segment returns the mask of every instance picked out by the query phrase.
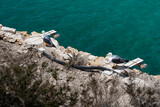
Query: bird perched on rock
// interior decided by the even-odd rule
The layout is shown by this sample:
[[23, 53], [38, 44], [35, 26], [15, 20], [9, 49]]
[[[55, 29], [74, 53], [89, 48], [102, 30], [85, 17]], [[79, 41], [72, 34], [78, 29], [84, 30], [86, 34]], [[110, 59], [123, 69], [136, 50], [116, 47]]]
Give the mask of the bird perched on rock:
[[[109, 62], [112, 62], [116, 64], [125, 63], [130, 61], [125, 59], [124, 59], [117, 55], [114, 55], [110, 52], [107, 54]], [[116, 67], [114, 66], [116, 65], [112, 66], [112, 67]]]
[[44, 45], [48, 45], [47, 44], [53, 47], [57, 47], [53, 44], [52, 40], [47, 36], [49, 35], [46, 35], [44, 29], [42, 32], [42, 37], [44, 44]]
[[109, 61], [117, 64], [129, 62], [129, 60], [124, 59], [117, 55], [114, 55], [110, 52], [107, 54], [108, 58]]

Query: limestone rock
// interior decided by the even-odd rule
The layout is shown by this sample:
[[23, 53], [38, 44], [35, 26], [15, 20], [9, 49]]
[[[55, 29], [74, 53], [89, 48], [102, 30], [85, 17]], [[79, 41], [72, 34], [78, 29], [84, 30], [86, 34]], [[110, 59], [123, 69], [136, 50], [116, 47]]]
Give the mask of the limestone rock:
[[160, 79], [160, 75], [157, 75], [152, 77], [156, 78]]
[[34, 31], [30, 33], [32, 34], [30, 35], [40, 35], [42, 34]]
[[95, 60], [97, 57], [93, 55], [91, 55], [87, 58], [90, 60]]
[[42, 40], [41, 36], [37, 35], [33, 35], [29, 37], [24, 40], [24, 43], [30, 45], [42, 45], [43, 43], [43, 38]]
[[38, 48], [38, 51], [41, 52], [45, 51], [45, 49], [41, 47], [42, 48]]
[[22, 43], [23, 43], [23, 39], [21, 35], [14, 35], [14, 39], [15, 38], [17, 42]]
[[0, 30], [0, 38], [3, 38], [4, 36], [4, 32], [1, 32]]
[[27, 37], [29, 36], [27, 32], [28, 31], [20, 31], [19, 33], [24, 36]]
[[13, 39], [9, 39], [10, 44], [11, 43], [13, 43], [17, 40]]
[[55, 49], [56, 54], [57, 54], [60, 59], [60, 60], [69, 59], [69, 54], [72, 58], [72, 55], [68, 53], [68, 54], [65, 53], [59, 49]]
[[67, 53], [73, 54], [76, 53], [74, 54], [78, 53], [78, 50], [73, 48], [69, 46], [68, 46], [66, 50]]
[[88, 65], [91, 66], [104, 66], [105, 63], [104, 62], [105, 58], [104, 60], [104, 57], [98, 57], [94, 60], [88, 61]]
[[16, 33], [16, 29], [12, 28], [6, 27], [3, 26], [1, 29], [2, 31], [9, 32], [15, 34]]
[[21, 45], [25, 42], [22, 41], [17, 41], [18, 44]]
[[8, 38], [7, 37], [3, 37], [3, 40], [6, 42], [8, 42]]
[[65, 48], [63, 46], [59, 46], [59, 49], [64, 52], [65, 52]]
[[149, 84], [143, 80], [138, 78], [135, 78], [133, 82], [140, 87], [146, 86], [147, 87], [152, 86], [154, 84]]
[[59, 43], [57, 42], [58, 41], [52, 38], [51, 39], [53, 43], [56, 47], [59, 47]]
[[42, 57], [42, 53], [38, 52], [37, 54], [40, 59]]
[[3, 38], [4, 41], [11, 42], [12, 43], [17, 42], [19, 44], [23, 44], [23, 39], [21, 35], [19, 34], [15, 34], [8, 32], [0, 31], [0, 37]]
[[0, 24], [0, 31], [1, 29], [3, 26], [4, 25]]
[[35, 47], [33, 45], [29, 45], [23, 44], [18, 50], [17, 52], [21, 54], [23, 53], [27, 53], [29, 50], [27, 50]]
[[133, 69], [133, 72], [134, 70], [137, 74], [142, 73], [141, 71], [137, 69]]

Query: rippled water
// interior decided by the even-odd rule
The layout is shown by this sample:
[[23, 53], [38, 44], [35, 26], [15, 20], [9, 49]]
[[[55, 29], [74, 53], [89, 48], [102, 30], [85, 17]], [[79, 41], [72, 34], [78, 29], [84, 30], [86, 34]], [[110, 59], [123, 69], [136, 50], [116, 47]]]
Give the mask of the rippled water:
[[121, 56], [125, 58], [132, 59], [139, 57], [145, 60], [145, 63], [149, 64], [148, 68], [142, 71], [152, 74], [160, 74], [160, 67], [159, 69], [160, 61], [160, 1], [158, 0], [84, 0], [86, 1], [78, 0], [29, 0], [0, 0], [0, 21], [3, 25], [15, 28], [18, 30], [25, 30], [29, 32], [34, 31], [40, 32], [44, 30], [56, 29], [61, 36], [58, 40], [60, 44], [66, 47], [71, 46], [79, 50], [86, 51], [98, 56], [104, 56], [110, 51]]

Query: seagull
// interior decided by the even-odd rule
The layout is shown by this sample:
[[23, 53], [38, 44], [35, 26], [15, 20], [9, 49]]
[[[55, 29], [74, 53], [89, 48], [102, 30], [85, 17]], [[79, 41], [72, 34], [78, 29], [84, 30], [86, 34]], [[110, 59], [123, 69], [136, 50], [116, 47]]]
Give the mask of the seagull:
[[[130, 61], [125, 59], [124, 59], [117, 55], [113, 55], [110, 51], [106, 56], [108, 56], [109, 63], [110, 62], [112, 62], [116, 64], [125, 63]], [[116, 65], [112, 66], [112, 69], [114, 66]]]
[[108, 58], [109, 61], [117, 64], [129, 62], [129, 60], [124, 59], [117, 55], [114, 55], [110, 52], [107, 54]]
[[42, 32], [42, 38], [45, 46], [47, 44], [53, 47], [57, 47], [53, 44], [52, 40], [47, 36], [49, 35], [46, 35], [44, 29]]

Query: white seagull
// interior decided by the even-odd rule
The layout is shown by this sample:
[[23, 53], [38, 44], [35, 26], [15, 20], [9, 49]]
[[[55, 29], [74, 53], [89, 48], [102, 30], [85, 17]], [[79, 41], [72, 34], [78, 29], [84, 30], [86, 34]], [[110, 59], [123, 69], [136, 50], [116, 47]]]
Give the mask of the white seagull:
[[[129, 60], [124, 59], [117, 55], [114, 55], [110, 52], [107, 54], [109, 62], [113, 62], [113, 63], [117, 64], [129, 62]], [[114, 67], [113, 65], [112, 67]]]
[[52, 40], [47, 36], [49, 35], [46, 35], [44, 29], [42, 32], [42, 38], [44, 43], [49, 45], [53, 47], [57, 47], [53, 44]]

